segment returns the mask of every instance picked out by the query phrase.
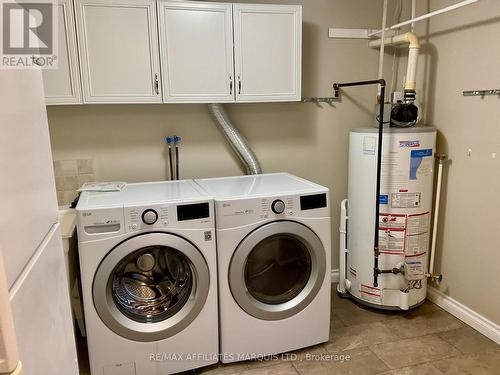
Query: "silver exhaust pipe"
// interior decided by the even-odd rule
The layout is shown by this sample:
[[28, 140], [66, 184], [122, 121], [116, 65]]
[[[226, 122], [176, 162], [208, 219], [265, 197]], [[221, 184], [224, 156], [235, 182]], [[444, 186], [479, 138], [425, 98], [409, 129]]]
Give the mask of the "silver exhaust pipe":
[[262, 170], [259, 162], [256, 156], [248, 144], [246, 140], [235, 127], [224, 108], [223, 104], [217, 104], [213, 103], [208, 105], [209, 110], [218, 128], [224, 136], [244, 166], [247, 174], [250, 175], [262, 174]]

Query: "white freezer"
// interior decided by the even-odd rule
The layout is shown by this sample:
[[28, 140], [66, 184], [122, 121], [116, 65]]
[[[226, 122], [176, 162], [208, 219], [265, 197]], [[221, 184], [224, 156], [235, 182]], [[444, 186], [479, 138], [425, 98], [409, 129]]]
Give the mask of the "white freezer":
[[60, 232], [60, 225], [56, 224], [51, 229], [11, 289], [9, 294], [17, 340], [19, 354], [26, 375], [35, 374], [55, 374], [67, 375], [78, 374], [77, 356], [74, 339], [72, 319], [65, 265]]
[[10, 288], [41, 242], [58, 218], [56, 193], [46, 112], [40, 71], [0, 70], [0, 207], [2, 211], [0, 218], [0, 243], [3, 249], [8, 288]]
[[78, 370], [76, 350], [62, 243], [59, 226], [54, 176], [41, 74], [40, 70], [0, 70], [0, 255], [3, 259], [0, 269], [0, 373], [10, 373], [21, 360], [24, 375], [52, 374], [57, 375], [78, 375]]

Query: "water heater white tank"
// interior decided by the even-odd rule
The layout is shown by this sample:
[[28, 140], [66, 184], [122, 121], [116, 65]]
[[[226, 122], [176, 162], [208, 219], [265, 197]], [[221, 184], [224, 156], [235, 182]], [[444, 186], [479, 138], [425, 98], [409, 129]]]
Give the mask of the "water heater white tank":
[[[378, 141], [378, 130], [373, 128], [351, 130], [349, 140], [348, 198], [342, 202], [340, 264], [340, 280], [337, 291], [370, 306], [389, 309], [406, 309], [418, 306], [425, 300], [426, 296], [432, 200], [433, 196], [434, 157], [436, 138], [436, 129], [432, 127], [415, 127], [403, 129], [393, 128], [384, 129], [382, 148], [382, 157], [379, 226], [379, 249], [378, 268], [387, 272], [379, 274], [375, 283], [374, 237], [376, 180], [376, 165]], [[393, 273], [389, 270], [398, 270]]]

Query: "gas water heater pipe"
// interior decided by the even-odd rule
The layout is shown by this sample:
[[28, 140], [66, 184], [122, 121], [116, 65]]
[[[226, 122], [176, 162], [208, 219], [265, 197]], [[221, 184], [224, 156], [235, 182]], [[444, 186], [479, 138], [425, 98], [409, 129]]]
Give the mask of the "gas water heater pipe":
[[448, 156], [445, 154], [436, 154], [435, 156], [438, 160], [437, 182], [436, 187], [436, 193], [434, 209], [433, 226], [432, 238], [431, 245], [429, 267], [429, 271], [426, 276], [432, 280], [438, 282], [438, 283], [442, 281], [442, 275], [434, 275], [435, 252], [436, 248], [439, 211], [442, 181], [442, 174], [444, 162]]
[[420, 46], [418, 38], [413, 32], [407, 32], [407, 33], [384, 38], [382, 43], [382, 39], [374, 40], [369, 42], [369, 46], [373, 48], [381, 47], [381, 45], [393, 45], [408, 44], [409, 48], [408, 64], [407, 67], [406, 78], [404, 86], [404, 96], [405, 102], [413, 102], [415, 98], [416, 81], [417, 63]]
[[[384, 105], [379, 105], [379, 115], [378, 120], [379, 124], [378, 129], [378, 142], [376, 168], [376, 186], [375, 203], [374, 238], [374, 251], [373, 286], [378, 287], [378, 275], [384, 273], [395, 273], [400, 271], [398, 270], [381, 270], [379, 267], [379, 225], [380, 203], [381, 168], [382, 158], [382, 146], [384, 121], [383, 123], [384, 115]], [[385, 103], [385, 96], [386, 80], [382, 79], [365, 81], [361, 81], [345, 83], [333, 83], [334, 96], [338, 98], [340, 93], [340, 88], [345, 87], [360, 86], [378, 84], [380, 88], [380, 103]]]

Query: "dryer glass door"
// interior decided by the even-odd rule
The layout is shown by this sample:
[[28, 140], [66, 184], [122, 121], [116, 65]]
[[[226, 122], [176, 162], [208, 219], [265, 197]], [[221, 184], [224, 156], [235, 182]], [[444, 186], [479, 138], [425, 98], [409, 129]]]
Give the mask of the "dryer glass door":
[[244, 279], [248, 291], [256, 300], [268, 304], [281, 304], [289, 301], [296, 297], [305, 287], [311, 275], [311, 257], [308, 249], [304, 242], [297, 238], [287, 233], [280, 233], [269, 236], [256, 245], [247, 257], [246, 264], [244, 270]]
[[190, 242], [178, 236], [165, 233], [148, 233], [130, 238], [118, 245], [108, 253], [99, 266], [94, 278], [93, 289], [94, 304], [101, 319], [108, 328], [123, 337], [136, 341], [156, 341], [172, 336], [188, 326], [200, 312], [208, 296], [210, 277], [208, 266], [201, 252]]
[[247, 236], [239, 245], [232, 257], [229, 269], [229, 278], [230, 288], [233, 296], [242, 309], [251, 315], [264, 320], [274, 320], [283, 319], [292, 316], [307, 307], [317, 294], [324, 280], [326, 271], [326, 257], [325, 250], [318, 236], [308, 227], [293, 221], [279, 221], [266, 224], [256, 229]]

